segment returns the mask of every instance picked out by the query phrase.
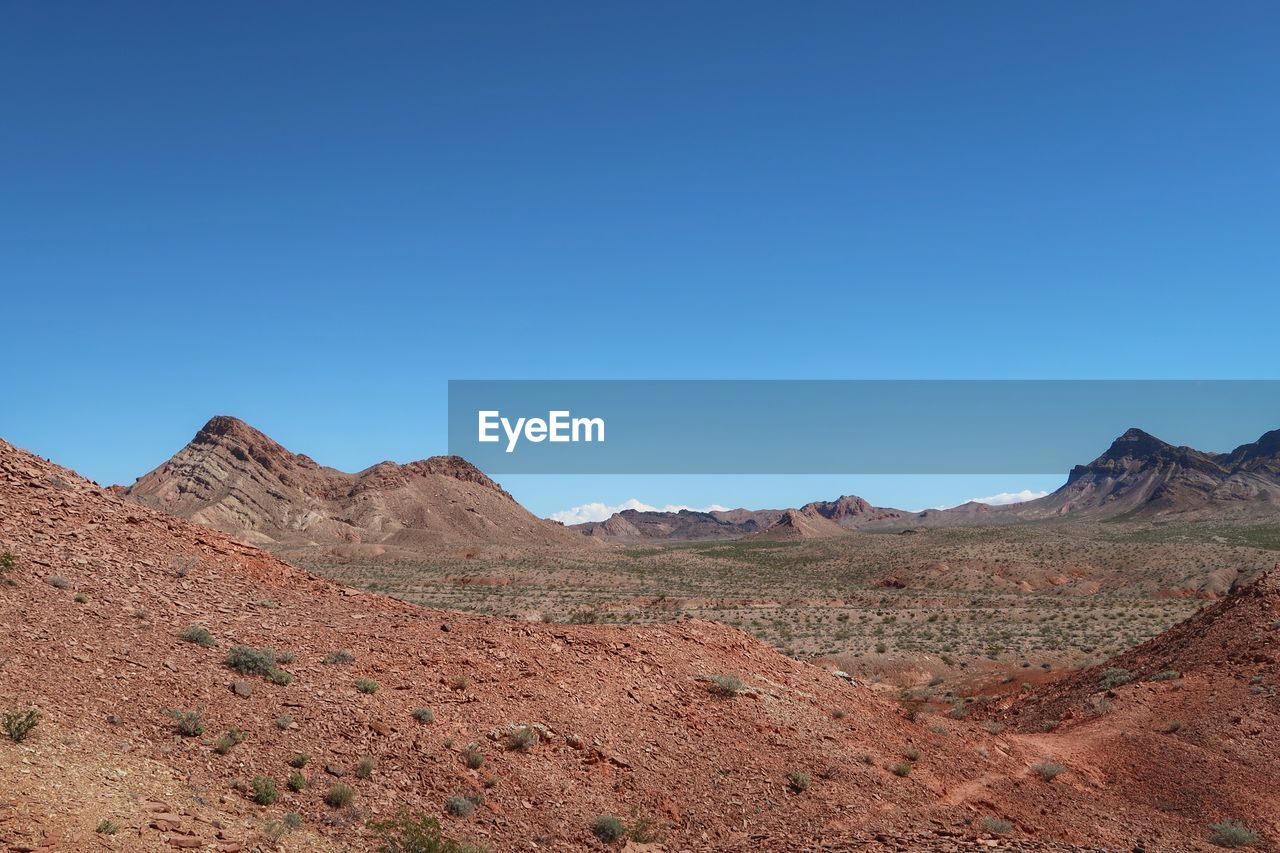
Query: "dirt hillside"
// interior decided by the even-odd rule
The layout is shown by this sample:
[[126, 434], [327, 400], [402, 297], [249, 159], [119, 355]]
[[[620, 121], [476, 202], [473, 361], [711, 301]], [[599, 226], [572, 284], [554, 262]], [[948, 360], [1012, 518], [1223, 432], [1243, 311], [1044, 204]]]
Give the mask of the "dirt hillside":
[[[497, 850], [959, 850], [1001, 845], [1009, 849], [1209, 850], [1201, 812], [1165, 812], [1141, 799], [1125, 799], [1109, 777], [1071, 759], [1064, 777], [1050, 784], [1035, 777], [1030, 767], [1053, 743], [984, 731], [971, 721], [940, 715], [910, 716], [891, 696], [786, 657], [728, 626], [690, 620], [643, 628], [546, 625], [428, 610], [325, 582], [231, 537], [134, 504], [0, 440], [0, 554], [8, 554], [0, 596], [0, 705], [16, 719], [34, 707], [40, 720], [20, 743], [0, 737], [0, 844], [11, 850], [269, 850], [274, 829], [288, 850], [376, 850], [369, 823], [405, 807], [442, 820], [446, 834]], [[601, 815], [618, 815], [633, 837], [605, 843], [591, 829]], [[1212, 775], [1199, 781], [1222, 802], [1238, 791]], [[327, 804], [337, 785], [350, 786], [350, 803]], [[114, 836], [94, 832], [104, 820], [118, 828]], [[296, 772], [289, 762], [301, 753], [310, 757]], [[299, 826], [284, 834], [285, 815]]]

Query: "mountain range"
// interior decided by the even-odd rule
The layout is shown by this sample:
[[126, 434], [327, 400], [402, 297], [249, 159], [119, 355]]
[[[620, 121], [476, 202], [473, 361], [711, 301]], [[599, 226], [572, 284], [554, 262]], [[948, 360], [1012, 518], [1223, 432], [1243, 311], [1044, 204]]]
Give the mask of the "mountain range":
[[1274, 513], [1280, 500], [1280, 429], [1227, 453], [1213, 453], [1169, 444], [1137, 428], [1128, 430], [1094, 461], [1073, 468], [1063, 486], [1044, 498], [1000, 507], [971, 502], [952, 508], [917, 512], [875, 506], [860, 497], [848, 495], [795, 508], [668, 512], [625, 509], [605, 520], [569, 526], [534, 516], [488, 476], [459, 456], [438, 456], [406, 464], [382, 462], [356, 473], [344, 473], [289, 450], [235, 417], [216, 416], [172, 458], [118, 493], [130, 500], [233, 534], [253, 543], [283, 549], [311, 549], [338, 556], [404, 558], [439, 545], [512, 545], [582, 547], [594, 542], [705, 541], [740, 539], [785, 540], [835, 537], [863, 530], [892, 531], [939, 527], [1000, 525], [1056, 519], [1246, 518]]
[[1244, 517], [1273, 514], [1280, 506], [1280, 429], [1227, 453], [1211, 453], [1169, 444], [1134, 427], [1117, 438], [1106, 451], [1090, 463], [1073, 467], [1064, 485], [1048, 496], [1027, 502], [996, 506], [971, 501], [956, 507], [916, 512], [875, 506], [860, 497], [845, 495], [833, 501], [812, 502], [797, 509], [737, 510], [707, 513], [692, 512], [666, 513], [626, 510], [604, 521], [572, 526], [586, 535], [624, 540], [649, 539], [690, 540], [742, 538], [773, 539], [818, 538], [859, 530], [882, 530], [1003, 524], [1059, 518], [1159, 520], [1165, 518]]

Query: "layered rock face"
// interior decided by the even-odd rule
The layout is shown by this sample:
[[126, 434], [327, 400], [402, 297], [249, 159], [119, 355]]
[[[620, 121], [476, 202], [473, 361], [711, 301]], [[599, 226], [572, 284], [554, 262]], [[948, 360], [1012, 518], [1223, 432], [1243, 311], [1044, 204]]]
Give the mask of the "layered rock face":
[[219, 416], [211, 419], [179, 453], [123, 491], [128, 499], [230, 533], [256, 544], [324, 548], [370, 556], [401, 556], [418, 548], [454, 543], [580, 544], [582, 540], [555, 523], [534, 517], [485, 474], [458, 456], [438, 456], [402, 465], [385, 461], [352, 475], [320, 465], [306, 455], [293, 453], [236, 417]]

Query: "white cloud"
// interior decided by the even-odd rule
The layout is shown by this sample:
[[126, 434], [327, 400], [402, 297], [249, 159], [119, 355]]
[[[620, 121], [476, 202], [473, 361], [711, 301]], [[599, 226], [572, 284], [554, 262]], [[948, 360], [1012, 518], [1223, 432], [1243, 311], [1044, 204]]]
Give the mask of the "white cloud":
[[[992, 496], [972, 498], [964, 503], [974, 502], [991, 505], [1006, 505], [1020, 503], [1037, 499], [1047, 496], [1049, 491], [1033, 491], [1029, 489], [1025, 489], [1018, 492], [1003, 492]], [[933, 507], [939, 510], [951, 509], [960, 504]]]
[[659, 508], [642, 502], [634, 498], [617, 505], [609, 505], [602, 502], [593, 502], [584, 504], [551, 514], [548, 518], [568, 525], [596, 521], [602, 521], [623, 510], [632, 509], [642, 511], [676, 512], [688, 509], [705, 512], [718, 511], [726, 511], [727, 507], [717, 504], [701, 508], [695, 508], [684, 505], [666, 505]]

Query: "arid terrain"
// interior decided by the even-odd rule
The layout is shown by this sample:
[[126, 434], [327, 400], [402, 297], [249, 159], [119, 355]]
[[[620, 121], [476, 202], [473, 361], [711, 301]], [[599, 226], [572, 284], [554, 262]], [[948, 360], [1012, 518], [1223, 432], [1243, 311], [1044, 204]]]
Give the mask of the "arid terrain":
[[406, 830], [379, 824], [398, 813], [440, 822], [447, 849], [789, 850], [848, 849], [1206, 850], [1236, 838], [1264, 848], [1280, 834], [1280, 703], [1275, 696], [1280, 623], [1274, 528], [1258, 523], [1134, 519], [929, 528], [914, 532], [848, 530], [830, 537], [643, 544], [414, 541], [411, 559], [271, 541], [302, 568], [227, 534], [168, 515], [0, 441], [0, 704], [10, 736], [0, 740], [0, 843], [12, 851], [101, 849], [326, 850], [405, 849]]

